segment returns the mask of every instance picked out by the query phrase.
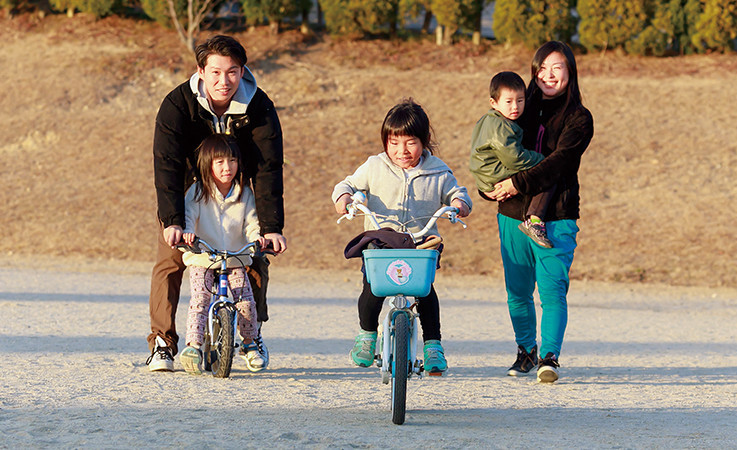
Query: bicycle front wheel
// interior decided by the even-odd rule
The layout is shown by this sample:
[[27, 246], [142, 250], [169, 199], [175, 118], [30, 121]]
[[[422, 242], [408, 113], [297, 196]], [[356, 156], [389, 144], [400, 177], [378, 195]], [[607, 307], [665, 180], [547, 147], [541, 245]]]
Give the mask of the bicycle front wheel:
[[406, 404], [406, 392], [409, 369], [409, 337], [410, 335], [408, 318], [406, 314], [397, 314], [394, 320], [394, 337], [392, 381], [392, 423], [399, 425], [403, 424], [405, 420]]
[[215, 340], [214, 344], [210, 346], [210, 339], [206, 337], [205, 359], [206, 370], [208, 365], [214, 377], [223, 378], [229, 377], [231, 370], [234, 353], [234, 321], [235, 313], [233, 309], [221, 306], [214, 318], [213, 333]]

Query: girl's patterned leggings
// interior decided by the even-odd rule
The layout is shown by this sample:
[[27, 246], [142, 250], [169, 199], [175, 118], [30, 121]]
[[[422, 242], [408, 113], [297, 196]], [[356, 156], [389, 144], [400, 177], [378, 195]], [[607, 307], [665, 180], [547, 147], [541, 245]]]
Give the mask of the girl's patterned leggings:
[[[209, 270], [203, 267], [189, 266], [190, 276], [191, 297], [189, 305], [187, 323], [186, 342], [188, 346], [202, 346], [204, 339], [204, 334], [213, 286], [217, 287], [214, 270]], [[229, 269], [228, 281], [233, 300], [236, 301], [241, 298], [236, 304], [238, 315], [237, 321], [239, 333], [244, 340], [252, 340], [257, 337], [258, 325], [256, 317], [256, 307], [251, 286], [243, 267]]]

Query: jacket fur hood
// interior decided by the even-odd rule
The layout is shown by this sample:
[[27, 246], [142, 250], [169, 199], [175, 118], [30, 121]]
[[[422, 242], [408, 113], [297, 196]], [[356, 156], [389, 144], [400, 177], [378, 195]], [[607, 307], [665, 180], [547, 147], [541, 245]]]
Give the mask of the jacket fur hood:
[[[248, 67], [244, 66], [244, 73], [240, 81], [238, 88], [231, 101], [226, 114], [245, 114], [248, 106], [257, 91], [257, 83], [255, 77]], [[199, 72], [195, 72], [191, 77], [189, 81], [190, 88], [195, 95], [199, 104], [208, 111], [213, 113], [207, 95], [204, 82], [199, 76]]]

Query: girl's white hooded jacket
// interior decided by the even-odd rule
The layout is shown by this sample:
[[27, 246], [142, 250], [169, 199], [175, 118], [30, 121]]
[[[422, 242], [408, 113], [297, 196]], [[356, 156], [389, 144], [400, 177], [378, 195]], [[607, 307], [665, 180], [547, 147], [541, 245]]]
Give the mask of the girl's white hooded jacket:
[[[392, 162], [385, 152], [372, 156], [353, 173], [335, 186], [332, 195], [333, 202], [337, 201], [340, 196], [346, 193], [351, 195], [358, 191], [363, 191], [367, 198], [366, 206], [375, 213], [402, 223], [417, 219], [407, 225], [407, 231], [416, 232], [422, 229], [431, 215], [442, 206], [449, 206], [452, 200], [459, 199], [463, 201], [471, 208], [472, 202], [465, 187], [459, 186], [453, 172], [441, 159], [430, 154], [427, 150], [423, 150], [421, 161], [416, 167], [406, 170], [399, 167]], [[379, 225], [401, 231], [398, 224], [380, 219]], [[364, 221], [364, 230], [371, 230], [376, 228], [368, 218]], [[436, 225], [427, 234], [438, 234]]]
[[[195, 201], [197, 182], [190, 187], [185, 195], [185, 233], [193, 233], [218, 250], [237, 251], [249, 242], [257, 240], [260, 236], [260, 228], [255, 206], [254, 196], [251, 187], [234, 184], [229, 194], [225, 199], [217, 188], [213, 188], [215, 197], [206, 202], [204, 200]], [[212, 263], [206, 254], [196, 254], [186, 251], [183, 256], [184, 265], [191, 266], [210, 267]], [[241, 264], [234, 258], [229, 258], [228, 267], [237, 267]], [[250, 264], [249, 258], [239, 257], [246, 264]], [[238, 199], [242, 188], [244, 194]]]

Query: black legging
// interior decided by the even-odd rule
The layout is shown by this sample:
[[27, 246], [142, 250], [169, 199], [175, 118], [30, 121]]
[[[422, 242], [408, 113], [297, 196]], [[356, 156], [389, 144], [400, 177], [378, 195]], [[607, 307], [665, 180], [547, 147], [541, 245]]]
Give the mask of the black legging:
[[[441, 339], [440, 326], [440, 314], [438, 297], [432, 285], [431, 290], [428, 296], [419, 298], [417, 308], [422, 329], [423, 341]], [[363, 289], [358, 300], [358, 309], [360, 325], [363, 330], [368, 331], [376, 331], [378, 327], [379, 318], [385, 298], [375, 296], [371, 291], [370, 286], [364, 273], [363, 280]]]

